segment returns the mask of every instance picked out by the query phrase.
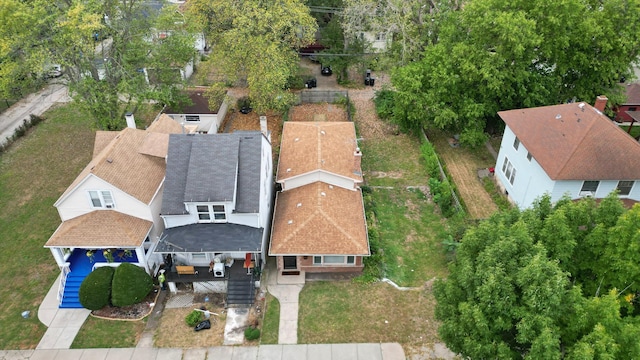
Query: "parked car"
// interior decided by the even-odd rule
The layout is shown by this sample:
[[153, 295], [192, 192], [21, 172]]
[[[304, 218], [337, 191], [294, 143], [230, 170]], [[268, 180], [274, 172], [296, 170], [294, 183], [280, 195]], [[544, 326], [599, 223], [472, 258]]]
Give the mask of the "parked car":
[[322, 66], [321, 69], [321, 75], [326, 76], [330, 76], [332, 75], [332, 71], [331, 66]]

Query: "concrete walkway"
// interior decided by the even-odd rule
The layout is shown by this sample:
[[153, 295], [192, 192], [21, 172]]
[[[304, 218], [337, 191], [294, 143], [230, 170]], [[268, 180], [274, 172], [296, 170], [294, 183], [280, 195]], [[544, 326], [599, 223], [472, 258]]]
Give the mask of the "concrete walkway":
[[299, 294], [304, 285], [305, 279], [304, 272], [297, 276], [284, 276], [279, 275], [276, 269], [270, 269], [266, 272], [269, 274], [266, 280], [268, 292], [278, 299], [280, 306], [279, 331], [278, 340], [278, 344], [297, 344], [298, 319], [299, 301]]
[[226, 346], [203, 348], [182, 349], [170, 348], [130, 348], [96, 349], [22, 350], [0, 350], [0, 359], [7, 360], [126, 360], [200, 360], [213, 359], [236, 360], [393, 360], [405, 360], [403, 348], [398, 343], [368, 343], [366, 344], [320, 344], [298, 345], [265, 345], [249, 347], [235, 346]]
[[56, 103], [65, 103], [71, 100], [68, 94], [68, 90], [65, 85], [58, 83], [51, 83], [38, 92], [29, 95], [22, 99], [0, 114], [0, 144], [4, 143], [6, 139], [14, 134], [16, 128], [20, 126], [25, 119], [29, 119], [31, 114], [40, 116]]

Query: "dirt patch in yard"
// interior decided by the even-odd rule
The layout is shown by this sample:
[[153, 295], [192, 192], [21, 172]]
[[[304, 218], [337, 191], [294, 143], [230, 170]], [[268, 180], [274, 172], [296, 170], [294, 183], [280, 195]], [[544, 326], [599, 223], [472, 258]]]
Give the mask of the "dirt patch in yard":
[[101, 309], [92, 311], [91, 315], [99, 318], [117, 320], [139, 320], [145, 317], [152, 311], [158, 297], [159, 292], [159, 288], [155, 287], [151, 292], [147, 295], [143, 301], [133, 305], [123, 307], [107, 306]]
[[318, 103], [316, 104], [305, 104], [292, 107], [289, 113], [289, 121], [348, 121], [347, 111], [341, 105], [326, 103]]

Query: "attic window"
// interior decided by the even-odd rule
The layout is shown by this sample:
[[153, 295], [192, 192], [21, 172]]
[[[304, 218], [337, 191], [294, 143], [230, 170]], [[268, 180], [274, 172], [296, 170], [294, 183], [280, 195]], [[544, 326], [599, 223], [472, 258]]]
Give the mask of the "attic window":
[[88, 191], [92, 207], [95, 208], [102, 208], [111, 209], [115, 207], [111, 191], [105, 190], [99, 191], [91, 190]]
[[619, 191], [618, 195], [622, 196], [626, 196], [629, 195], [634, 184], [634, 181], [619, 181], [617, 186], [617, 190]]
[[517, 136], [514, 141], [513, 146], [515, 150], [518, 150], [520, 143], [520, 141]]
[[581, 190], [581, 192], [590, 192], [594, 193], [596, 192], [599, 185], [599, 181], [584, 181]]

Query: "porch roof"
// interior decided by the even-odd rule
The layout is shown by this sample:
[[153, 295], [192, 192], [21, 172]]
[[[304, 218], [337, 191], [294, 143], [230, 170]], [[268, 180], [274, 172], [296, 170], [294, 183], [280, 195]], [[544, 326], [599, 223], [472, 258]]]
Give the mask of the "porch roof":
[[153, 224], [152, 222], [112, 210], [96, 210], [89, 213], [63, 222], [46, 243], [44, 247], [82, 247], [91, 248], [114, 247], [136, 247], [141, 245], [147, 236]]
[[158, 244], [154, 252], [157, 253], [168, 253], [231, 252], [260, 252], [262, 247], [263, 228], [255, 228], [243, 225], [225, 223], [223, 224], [194, 224], [165, 229]]

